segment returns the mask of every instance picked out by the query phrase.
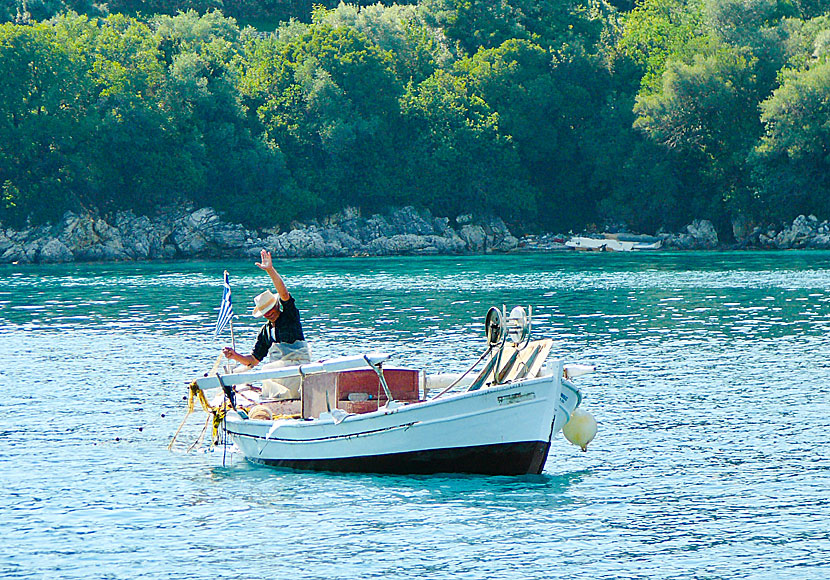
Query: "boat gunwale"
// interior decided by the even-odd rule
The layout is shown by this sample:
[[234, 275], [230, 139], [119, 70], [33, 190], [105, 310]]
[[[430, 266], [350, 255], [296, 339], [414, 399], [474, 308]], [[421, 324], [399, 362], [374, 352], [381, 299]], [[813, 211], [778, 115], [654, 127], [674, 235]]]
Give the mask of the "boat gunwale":
[[[352, 423], [356, 421], [368, 420], [390, 415], [410, 412], [469, 398], [482, 397], [496, 392], [509, 390], [518, 387], [529, 386], [551, 380], [555, 381], [555, 375], [547, 375], [483, 388], [475, 391], [468, 391], [453, 393], [449, 393], [443, 397], [408, 403], [392, 409], [381, 407], [377, 410], [366, 413], [349, 414], [340, 423], [347, 422]], [[336, 424], [333, 418], [316, 418], [306, 419], [302, 418], [269, 420], [244, 418], [236, 412], [229, 412], [225, 418], [226, 422], [245, 424], [255, 423], [253, 424], [273, 425], [276, 421], [282, 424], [295, 426], [306, 425], [310, 427], [331, 424]], [[582, 397], [581, 393], [577, 387], [564, 378], [559, 381], [562, 386], [566, 386], [576, 394], [578, 398], [577, 407], [581, 403]], [[243, 436], [254, 436], [241, 433], [231, 432]]]

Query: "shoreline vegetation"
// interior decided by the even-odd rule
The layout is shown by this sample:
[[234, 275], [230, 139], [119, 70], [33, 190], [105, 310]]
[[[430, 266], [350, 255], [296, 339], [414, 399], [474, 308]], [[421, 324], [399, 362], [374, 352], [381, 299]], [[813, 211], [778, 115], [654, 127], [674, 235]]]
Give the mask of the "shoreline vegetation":
[[[0, 264], [32, 264], [226, 258], [256, 258], [263, 247], [279, 258], [485, 254], [489, 253], [571, 251], [564, 243], [574, 234], [513, 235], [501, 218], [466, 215], [453, 218], [435, 217], [427, 210], [404, 207], [382, 214], [362, 215], [357, 208], [349, 208], [326, 219], [294, 224], [283, 232], [280, 228], [252, 229], [224, 220], [213, 208], [168, 208], [152, 218], [124, 210], [107, 219], [91, 213], [81, 214], [67, 212], [59, 223], [17, 230], [0, 228]], [[782, 228], [766, 227], [745, 228], [734, 232], [737, 243], [722, 244], [711, 222], [697, 219], [677, 233], [661, 233], [651, 236], [621, 232], [604, 235], [619, 239], [660, 240], [665, 250], [774, 249], [830, 249], [830, 221], [821, 222], [813, 216], [799, 216], [793, 223]], [[582, 232], [584, 236], [600, 237], [604, 234]]]
[[66, 221], [67, 211], [85, 223], [91, 215], [129, 241], [126, 223], [146, 229], [148, 249], [72, 247], [56, 236], [47, 250], [23, 251], [17, 258], [104, 259], [110, 255], [165, 256], [189, 245], [184, 225], [167, 232], [156, 213], [163, 207], [211, 208], [238, 231], [287, 244], [286, 253], [300, 252], [294, 238], [276, 239], [294, 223], [307, 224], [292, 236], [308, 238], [313, 252], [365, 251], [347, 240], [316, 240], [327, 219], [355, 207], [366, 217], [410, 206], [450, 218], [455, 236], [430, 223], [431, 234], [392, 227], [395, 236], [437, 236], [431, 243], [398, 238], [367, 252], [481, 251], [480, 239], [464, 240], [456, 215], [499, 216], [514, 237], [531, 232], [678, 232], [678, 244], [695, 244], [701, 220], [713, 226], [720, 245], [788, 246], [779, 236], [799, 216], [830, 217], [830, 0], [795, 2], [772, 0], [431, 0], [364, 4], [217, 0], [13, 0], [0, 9], [0, 220], [15, 232]]

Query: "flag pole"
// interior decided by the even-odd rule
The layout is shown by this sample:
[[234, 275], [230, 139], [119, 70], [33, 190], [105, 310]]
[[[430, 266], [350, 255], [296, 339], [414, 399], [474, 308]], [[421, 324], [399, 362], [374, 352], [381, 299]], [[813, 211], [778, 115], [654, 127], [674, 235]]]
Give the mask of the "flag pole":
[[[233, 326], [233, 313], [231, 309], [231, 314], [229, 320], [231, 332], [232, 343], [232, 347], [234, 351], [236, 351], [235, 338]], [[228, 273], [226, 269], [224, 272], [224, 276], [227, 277]]]
[[[230, 323], [232, 343], [232, 350], [236, 350], [235, 338], [233, 326], [233, 313], [230, 284], [228, 277], [229, 275], [226, 269], [223, 274], [223, 290], [222, 303], [220, 307], [219, 317], [217, 321], [215, 336], [218, 337], [218, 333], [223, 329], [226, 323]], [[229, 364], [226, 367], [226, 372], [230, 372]], [[228, 364], [232, 360], [226, 357]]]

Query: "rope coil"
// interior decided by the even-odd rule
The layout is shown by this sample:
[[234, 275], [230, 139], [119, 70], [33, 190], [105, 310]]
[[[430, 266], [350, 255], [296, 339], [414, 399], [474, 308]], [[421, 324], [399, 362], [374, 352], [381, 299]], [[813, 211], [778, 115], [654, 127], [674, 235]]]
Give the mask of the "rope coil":
[[[212, 440], [216, 445], [219, 426], [220, 426], [228, 409], [228, 404], [226, 400], [223, 403], [216, 407], [211, 406], [205, 396], [204, 392], [199, 387], [195, 379], [189, 384], [189, 389], [186, 414], [171, 440], [168, 446], [168, 450], [172, 450], [174, 444], [178, 436], [185, 424], [189, 416], [194, 412], [196, 400], [200, 402], [202, 409], [209, 415], [208, 420], [197, 438], [196, 442], [187, 449], [188, 452], [193, 449], [202, 439], [212, 416], [213, 420]], [[216, 374], [221, 364], [223, 354], [220, 353], [211, 369], [205, 376], [208, 376]]]

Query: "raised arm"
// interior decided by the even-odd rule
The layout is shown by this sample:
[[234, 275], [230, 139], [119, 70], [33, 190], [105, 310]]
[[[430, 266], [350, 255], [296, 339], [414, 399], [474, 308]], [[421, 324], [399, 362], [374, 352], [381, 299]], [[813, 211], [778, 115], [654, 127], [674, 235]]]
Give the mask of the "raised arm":
[[281, 300], [286, 301], [290, 299], [290, 294], [281, 277], [273, 266], [271, 254], [263, 249], [261, 252], [261, 262], [255, 264], [256, 266], [268, 273]]

